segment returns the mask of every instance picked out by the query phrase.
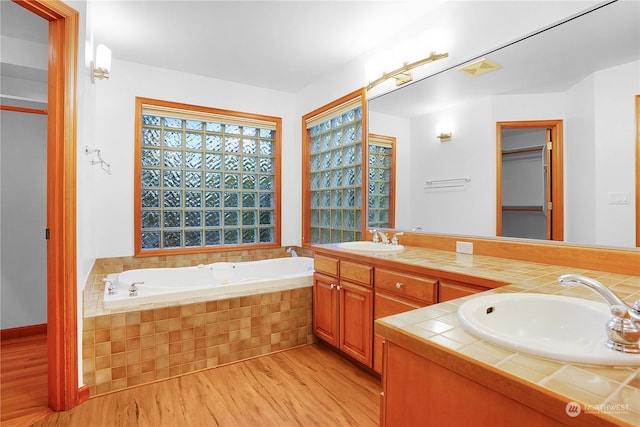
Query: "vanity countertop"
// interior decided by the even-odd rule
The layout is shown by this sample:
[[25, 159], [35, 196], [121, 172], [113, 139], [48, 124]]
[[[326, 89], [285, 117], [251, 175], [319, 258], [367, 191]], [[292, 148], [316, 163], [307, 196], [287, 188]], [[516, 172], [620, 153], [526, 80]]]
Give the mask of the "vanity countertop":
[[[477, 294], [380, 319], [375, 322], [376, 333], [422, 356], [478, 381], [486, 382], [488, 378], [493, 378], [492, 387], [511, 396], [519, 390], [524, 399], [536, 401], [540, 410], [554, 412], [561, 420], [568, 402], [579, 402], [582, 409], [606, 423], [640, 426], [640, 369], [574, 364], [536, 357], [503, 348], [474, 337], [460, 326], [456, 316], [458, 305]], [[334, 245], [314, 246], [315, 253], [338, 256], [385, 267], [431, 272], [441, 277], [449, 272], [457, 277], [463, 276], [479, 279], [488, 287], [496, 287], [489, 293], [522, 292], [564, 295], [600, 301], [600, 297], [584, 287], [564, 288], [557, 283], [558, 276], [568, 273], [582, 274], [602, 282], [628, 303], [640, 298], [640, 276], [613, 273], [507, 259], [488, 256], [457, 254], [453, 252], [416, 247], [406, 247], [400, 254], [386, 255], [357, 253], [341, 249]], [[549, 401], [554, 403], [553, 408], [548, 408]]]

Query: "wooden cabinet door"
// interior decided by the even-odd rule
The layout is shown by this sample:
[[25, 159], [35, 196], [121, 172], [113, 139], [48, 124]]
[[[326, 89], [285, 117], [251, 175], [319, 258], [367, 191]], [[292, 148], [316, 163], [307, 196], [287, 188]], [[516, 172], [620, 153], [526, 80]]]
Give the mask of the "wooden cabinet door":
[[371, 288], [367, 288], [345, 281], [341, 281], [339, 294], [340, 326], [340, 349], [353, 358], [369, 367], [372, 367], [372, 339], [373, 317], [373, 293]]
[[338, 334], [338, 282], [335, 278], [316, 273], [314, 276], [313, 293], [313, 330], [314, 334], [323, 340], [336, 347], [339, 347]]

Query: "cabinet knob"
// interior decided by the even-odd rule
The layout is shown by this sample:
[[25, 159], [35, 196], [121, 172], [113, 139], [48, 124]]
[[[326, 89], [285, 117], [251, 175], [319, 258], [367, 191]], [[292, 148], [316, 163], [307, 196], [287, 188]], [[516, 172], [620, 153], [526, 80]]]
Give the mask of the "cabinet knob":
[[330, 283], [330, 289], [333, 290], [336, 286], [336, 285], [332, 283], [331, 285]]
[[402, 282], [397, 282], [396, 284], [396, 288], [399, 289], [403, 287], [404, 286]]
[[342, 288], [342, 286], [340, 285], [339, 286], [338, 284], [337, 289], [339, 292]]

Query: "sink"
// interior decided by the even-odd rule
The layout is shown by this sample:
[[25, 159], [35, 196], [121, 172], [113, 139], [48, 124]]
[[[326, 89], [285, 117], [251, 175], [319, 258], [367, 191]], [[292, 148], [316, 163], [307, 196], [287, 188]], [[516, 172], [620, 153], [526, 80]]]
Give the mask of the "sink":
[[607, 339], [605, 325], [612, 315], [607, 304], [582, 299], [555, 295], [515, 293], [511, 294], [490, 294], [470, 299], [459, 306], [457, 317], [462, 327], [471, 334], [488, 342], [520, 352], [567, 362], [614, 366], [640, 366], [640, 355], [623, 353], [607, 348], [604, 343]]
[[375, 243], [371, 241], [355, 241], [351, 242], [347, 242], [339, 243], [338, 248], [364, 252], [379, 253], [394, 253], [401, 252], [404, 248], [404, 246], [400, 245], [383, 244], [379, 243]]

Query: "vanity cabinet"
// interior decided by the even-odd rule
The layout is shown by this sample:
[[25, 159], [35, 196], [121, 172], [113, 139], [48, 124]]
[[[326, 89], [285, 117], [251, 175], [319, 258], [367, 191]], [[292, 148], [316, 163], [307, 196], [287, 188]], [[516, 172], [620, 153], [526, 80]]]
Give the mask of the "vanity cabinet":
[[488, 290], [489, 288], [455, 281], [440, 279], [439, 282], [439, 295], [438, 302], [448, 301]]
[[[374, 312], [374, 319], [380, 318], [408, 311], [429, 305], [437, 302], [438, 288], [438, 280], [434, 278], [381, 268], [376, 268], [374, 282], [375, 291]], [[382, 373], [383, 365], [382, 359], [383, 351], [383, 340], [381, 336], [374, 334], [373, 367], [375, 372]]]
[[385, 341], [386, 349], [381, 407], [381, 427], [428, 426], [440, 426], [451, 425], [462, 426], [483, 425], [495, 427], [510, 426], [517, 424], [517, 420], [526, 420], [527, 425], [543, 427], [553, 427], [567, 425], [492, 389], [490, 378], [483, 382], [477, 382], [411, 351], [391, 341]]
[[313, 289], [313, 332], [320, 338], [366, 366], [372, 367], [373, 289], [373, 266], [341, 260], [316, 254], [314, 262], [315, 271]]

